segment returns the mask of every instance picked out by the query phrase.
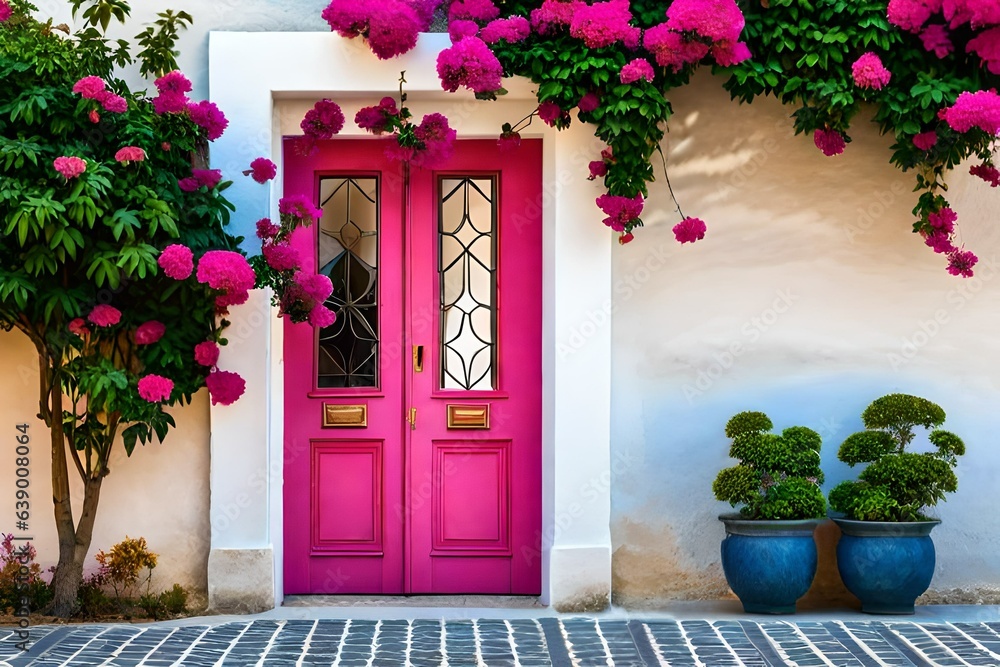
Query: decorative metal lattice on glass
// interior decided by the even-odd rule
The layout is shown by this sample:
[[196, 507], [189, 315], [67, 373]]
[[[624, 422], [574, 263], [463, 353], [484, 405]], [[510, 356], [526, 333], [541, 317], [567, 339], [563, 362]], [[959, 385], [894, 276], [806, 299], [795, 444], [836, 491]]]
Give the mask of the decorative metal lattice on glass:
[[320, 180], [320, 204], [324, 214], [319, 224], [319, 272], [330, 276], [334, 291], [325, 304], [338, 316], [334, 324], [319, 331], [317, 387], [378, 387], [378, 344], [379, 338], [377, 288], [379, 208], [378, 203], [378, 183], [376, 178], [325, 177]]
[[497, 226], [496, 181], [494, 177], [445, 178], [440, 181], [439, 250], [441, 332], [441, 387], [445, 389], [486, 390], [496, 389], [496, 230]]

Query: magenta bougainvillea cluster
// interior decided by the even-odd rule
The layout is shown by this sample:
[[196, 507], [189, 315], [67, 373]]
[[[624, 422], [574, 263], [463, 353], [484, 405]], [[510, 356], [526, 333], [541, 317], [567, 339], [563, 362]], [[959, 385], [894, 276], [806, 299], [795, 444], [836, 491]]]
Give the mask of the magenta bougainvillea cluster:
[[[603, 117], [619, 97], [608, 93], [616, 86], [642, 86], [674, 76], [669, 85], [681, 83], [699, 63], [731, 68], [753, 57], [744, 37], [745, 17], [735, 0], [672, 0], [656, 20], [650, 5], [628, 0], [543, 0], [537, 3], [495, 3], [491, 0], [454, 0], [447, 7], [448, 31], [452, 44], [438, 55], [437, 72], [443, 89], [452, 93], [465, 88], [481, 99], [494, 99], [503, 93], [504, 59], [497, 54], [543, 38], [562, 45], [577, 42], [596, 58], [612, 52], [625, 54], [612, 81], [599, 81], [570, 102], [553, 94], [559, 86], [540, 85], [536, 111], [515, 125], [505, 124], [497, 142], [502, 151], [515, 150], [521, 141], [519, 132], [535, 117], [558, 130], [570, 126], [573, 110], [586, 123]], [[957, 48], [980, 60], [985, 71], [1000, 75], [1000, 4], [994, 0], [889, 0], [883, 15], [897, 29], [916, 35], [925, 51], [939, 58], [951, 57]], [[334, 30], [347, 37], [364, 37], [378, 57], [386, 58], [409, 51], [440, 0], [372, 6], [352, 0], [333, 0], [323, 14]], [[426, 117], [419, 127], [411, 125], [403, 103], [387, 97], [378, 105], [360, 110], [354, 122], [374, 134], [392, 134], [389, 156], [423, 166], [435, 166], [449, 154], [447, 147], [454, 136], [443, 117]], [[646, 185], [616, 177], [625, 169], [635, 170], [635, 156], [614, 154], [611, 145], [589, 164], [589, 179], [603, 178], [609, 190], [595, 202], [604, 215], [603, 221], [625, 243], [632, 240], [635, 228], [640, 226]], [[915, 228], [933, 250], [948, 257], [948, 272], [969, 277], [978, 258], [956, 242], [955, 214], [938, 191], [944, 184], [924, 179], [929, 196], [920, 198]], [[954, 133], [982, 132], [993, 137], [1000, 135], [1000, 96], [992, 90], [962, 92], [952, 105], [943, 105], [938, 116], [941, 126]], [[893, 72], [885, 64], [877, 39], [858, 57], [844, 63], [860, 99], [873, 101], [893, 83]], [[809, 126], [816, 147], [830, 158], [844, 153], [850, 140], [845, 117], [838, 122]], [[946, 161], [938, 160], [940, 130], [931, 126], [911, 134], [914, 148], [927, 153], [922, 163], [932, 170]], [[703, 220], [682, 215], [674, 230], [678, 243], [692, 243], [705, 237], [706, 226]], [[971, 172], [995, 187], [1000, 186], [1000, 175], [987, 151]], [[386, 12], [399, 11], [401, 20], [384, 30]], [[804, 58], [810, 66], [820, 59]], [[649, 170], [643, 180], [653, 179]]]

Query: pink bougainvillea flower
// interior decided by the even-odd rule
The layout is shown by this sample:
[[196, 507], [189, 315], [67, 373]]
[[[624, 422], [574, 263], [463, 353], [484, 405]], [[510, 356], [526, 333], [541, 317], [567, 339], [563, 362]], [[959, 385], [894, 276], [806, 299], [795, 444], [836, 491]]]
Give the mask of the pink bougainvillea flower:
[[521, 136], [518, 132], [512, 131], [504, 131], [499, 137], [497, 142], [498, 148], [501, 153], [508, 153], [518, 148], [521, 143]]
[[623, 196], [605, 194], [598, 197], [596, 201], [597, 205], [607, 216], [602, 222], [615, 231], [622, 232], [628, 224], [637, 219], [642, 212], [644, 201], [641, 193], [631, 198]]
[[941, 254], [954, 252], [955, 248], [951, 240], [951, 235], [943, 231], [937, 230], [932, 233], [926, 235], [925, 241], [925, 245], [933, 249], [935, 253]]
[[320, 304], [314, 307], [309, 313], [308, 318], [310, 324], [315, 328], [319, 329], [331, 326], [336, 322], [336, 314], [324, 305]]
[[413, 156], [412, 161], [422, 168], [434, 168], [442, 165], [454, 154], [454, 143], [457, 138], [457, 131], [449, 127], [448, 118], [439, 113], [426, 114], [414, 131], [414, 136], [423, 144], [423, 149]]
[[969, 53], [974, 53], [979, 56], [987, 70], [994, 74], [1000, 74], [1000, 25], [983, 31], [967, 43], [966, 50]]
[[359, 127], [377, 135], [381, 134], [390, 128], [399, 114], [394, 97], [385, 96], [376, 106], [364, 107], [359, 110], [355, 117], [355, 122]]
[[963, 134], [976, 127], [995, 136], [1000, 134], [1000, 96], [994, 90], [983, 90], [975, 92], [962, 92], [958, 97], [954, 105], [943, 110], [937, 115], [954, 130]]
[[73, 93], [79, 93], [84, 98], [98, 100], [102, 97], [106, 89], [106, 83], [102, 78], [95, 76], [88, 76], [82, 78], [75, 83], [72, 89]]
[[687, 217], [672, 228], [673, 232], [677, 241], [682, 244], [688, 242], [693, 243], [704, 238], [707, 228], [705, 222], [698, 218]]
[[546, 35], [571, 24], [573, 17], [578, 10], [586, 6], [584, 0], [544, 0], [541, 6], [531, 11], [530, 22], [532, 29], [540, 35]]
[[338, 104], [328, 99], [321, 99], [305, 115], [299, 126], [306, 136], [318, 140], [330, 139], [334, 135], [340, 132], [343, 127], [345, 120], [342, 110]]
[[127, 109], [127, 101], [122, 97], [113, 93], [106, 92], [106, 94], [101, 97], [100, 101], [102, 106], [106, 111], [114, 113], [124, 113]]
[[645, 31], [643, 38], [643, 47], [653, 55], [658, 65], [668, 67], [674, 71], [680, 71], [685, 65], [697, 63], [709, 53], [710, 46], [701, 41], [689, 39], [681, 33], [677, 32], [664, 23], [650, 28]]
[[588, 113], [597, 109], [600, 103], [600, 98], [595, 92], [587, 92], [580, 100], [577, 105], [580, 112]]
[[161, 253], [157, 261], [159, 266], [163, 271], [166, 276], [176, 280], [183, 280], [189, 277], [193, 271], [194, 266], [193, 261], [193, 252], [187, 246], [180, 244], [173, 244], [166, 247]]
[[594, 180], [598, 177], [606, 176], [608, 169], [607, 163], [603, 160], [598, 161], [591, 161], [588, 166], [590, 174], [587, 180]]
[[260, 157], [253, 160], [250, 164], [250, 169], [243, 172], [244, 175], [249, 175], [258, 183], [264, 183], [275, 178], [277, 172], [275, 163], [264, 157]]
[[323, 212], [313, 204], [309, 198], [304, 195], [290, 195], [279, 200], [279, 212], [284, 215], [291, 215], [303, 220], [316, 221], [322, 217]]
[[475, 21], [462, 19], [459, 19], [449, 22], [448, 27], [449, 38], [453, 44], [466, 37], [475, 36], [479, 35], [480, 27]]
[[866, 52], [855, 61], [852, 66], [852, 72], [855, 85], [861, 88], [868, 88], [879, 90], [889, 83], [891, 74], [883, 65], [878, 55], [872, 52]]
[[138, 381], [138, 392], [141, 398], [152, 403], [157, 403], [168, 400], [173, 390], [174, 385], [173, 381], [160, 375], [151, 374], [145, 376]]
[[210, 393], [212, 404], [229, 405], [233, 403], [242, 396], [246, 388], [245, 380], [237, 373], [226, 371], [215, 370], [206, 377], [205, 383]]
[[178, 185], [181, 190], [185, 192], [196, 192], [201, 186], [197, 179], [192, 176], [178, 180]]
[[734, 0], [673, 0], [666, 12], [668, 27], [678, 32], [693, 32], [714, 42], [737, 42], [745, 24], [745, 19]]
[[10, 18], [12, 14], [12, 10], [7, 0], [0, 0], [0, 23], [6, 22]]
[[272, 223], [272, 221], [268, 218], [262, 218], [256, 222], [256, 237], [262, 240], [274, 238], [280, 232], [280, 227]]
[[75, 335], [82, 337], [89, 335], [90, 332], [83, 318], [78, 317], [71, 320], [68, 324], [68, 330]]
[[215, 341], [205, 341], [194, 346], [194, 356], [196, 363], [204, 366], [211, 367], [216, 365], [218, 361], [220, 353], [220, 347]]
[[948, 30], [945, 25], [937, 24], [930, 24], [920, 34], [920, 38], [926, 51], [934, 53], [939, 58], [944, 58], [953, 52], [954, 46], [950, 38]]
[[560, 108], [559, 105], [551, 101], [547, 101], [539, 104], [537, 113], [539, 118], [547, 125], [551, 127], [565, 127], [570, 122], [569, 112]]
[[265, 243], [262, 248], [262, 253], [267, 264], [273, 269], [277, 271], [289, 270], [298, 268], [300, 264], [300, 257], [298, 251], [285, 241], [278, 243]]
[[946, 0], [941, 1], [924, 0], [931, 6], [932, 10], [936, 11], [935, 5], [940, 5], [946, 19], [950, 21], [950, 25], [953, 29], [966, 24], [975, 29], [1000, 24], [1000, 5], [994, 0]]
[[970, 251], [956, 249], [948, 255], [949, 263], [947, 270], [949, 274], [967, 278], [973, 276], [973, 268], [978, 261], [978, 257]]
[[713, 45], [710, 50], [712, 56], [720, 66], [729, 67], [740, 63], [748, 59], [752, 56], [748, 46], [742, 42], [720, 42]]
[[153, 108], [155, 113], [162, 115], [168, 113], [181, 113], [188, 109], [190, 101], [186, 95], [178, 93], [161, 92], [159, 95], [152, 99]]
[[636, 58], [625, 65], [620, 72], [620, 81], [624, 84], [630, 84], [641, 79], [647, 82], [651, 82], [655, 75], [652, 65], [648, 61], [643, 58]]
[[418, 33], [428, 28], [440, 0], [382, 0], [376, 3], [358, 3], [354, 0], [333, 0], [322, 14], [332, 30], [345, 37], [351, 38], [362, 36], [367, 40], [370, 49], [380, 59], [387, 59], [406, 53], [416, 45]]
[[889, 22], [904, 30], [916, 33], [929, 20], [931, 14], [941, 9], [941, 0], [933, 0], [937, 8], [932, 8], [929, 0], [890, 0], [887, 7], [887, 14]]
[[479, 36], [486, 44], [492, 44], [502, 40], [510, 44], [521, 42], [530, 35], [531, 27], [529, 21], [523, 16], [512, 16], [508, 18], [496, 19], [484, 26]]
[[846, 146], [846, 141], [843, 135], [836, 130], [828, 128], [823, 129], [817, 129], [814, 134], [814, 144], [827, 156], [832, 156], [842, 154]]
[[73, 156], [64, 156], [54, 159], [53, 164], [55, 170], [68, 180], [77, 177], [86, 171], [86, 162], [81, 158]]
[[927, 151], [934, 147], [937, 142], [937, 132], [932, 130], [921, 133], [914, 136], [913, 141], [914, 146], [920, 150]]
[[944, 207], [938, 211], [929, 214], [928, 221], [932, 228], [950, 234], [954, 231], [954, 224], [957, 220], [957, 215], [954, 210], [949, 207]]
[[134, 340], [137, 345], [147, 345], [155, 343], [161, 339], [166, 332], [166, 328], [164, 324], [155, 320], [151, 320], [140, 325], [136, 330], [134, 334]]
[[156, 79], [154, 84], [160, 94], [167, 94], [184, 95], [192, 90], [192, 83], [183, 73], [178, 70], [173, 70]]
[[485, 42], [476, 37], [466, 37], [439, 53], [437, 59], [437, 70], [443, 90], [454, 93], [461, 85], [478, 94], [488, 94], [500, 90], [503, 72], [501, 64]]
[[970, 167], [970, 174], [978, 177], [988, 183], [993, 187], [997, 187], [1000, 186], [1000, 171], [995, 166], [985, 163]]
[[218, 250], [207, 251], [198, 262], [196, 277], [199, 283], [207, 284], [214, 289], [223, 291], [223, 295], [216, 298], [216, 305], [221, 308], [245, 303], [249, 296], [249, 290], [253, 288], [255, 281], [255, 275], [244, 256], [238, 252]]
[[293, 280], [304, 295], [314, 304], [321, 304], [325, 302], [332, 293], [333, 289], [332, 283], [329, 277], [323, 274], [308, 273], [301, 271], [295, 273]]
[[125, 164], [135, 161], [137, 162], [145, 160], [146, 156], [145, 151], [141, 148], [134, 146], [126, 146], [117, 151], [114, 157], [117, 162]]
[[632, 18], [628, 0], [609, 0], [579, 7], [573, 14], [570, 24], [570, 35], [583, 41], [588, 48], [602, 48], [620, 42], [628, 49], [634, 49], [638, 46], [641, 30], [631, 24]]
[[221, 137], [228, 125], [228, 121], [222, 111], [213, 103], [206, 100], [196, 103], [189, 103], [187, 106], [188, 113], [192, 121], [201, 128], [205, 129], [208, 140], [213, 141]]
[[105, 304], [99, 304], [95, 306], [87, 317], [88, 321], [97, 326], [106, 327], [113, 326], [119, 323], [121, 316], [121, 312], [115, 307]]
[[500, 13], [499, 8], [490, 0], [454, 0], [449, 6], [448, 17], [449, 21], [459, 19], [479, 21], [489, 21], [496, 18]]
[[222, 176], [221, 170], [192, 169], [192, 176], [177, 181], [180, 189], [186, 192], [195, 192], [203, 186], [210, 190], [215, 188], [221, 180]]

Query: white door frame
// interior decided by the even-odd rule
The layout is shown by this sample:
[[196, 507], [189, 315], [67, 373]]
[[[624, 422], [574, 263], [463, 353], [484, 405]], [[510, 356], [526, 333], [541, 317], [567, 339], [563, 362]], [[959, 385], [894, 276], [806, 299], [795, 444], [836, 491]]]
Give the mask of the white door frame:
[[[592, 200], [602, 192], [600, 184], [587, 182], [587, 164], [603, 147], [578, 120], [568, 131], [556, 132], [535, 120], [523, 135], [543, 138], [543, 271], [543, 467], [542, 602], [563, 611], [604, 608], [611, 592], [610, 451], [612, 272], [612, 234], [600, 224], [600, 215]], [[363, 134], [353, 123], [353, 109], [397, 92], [399, 72], [406, 70], [406, 90], [416, 118], [435, 109], [449, 116], [460, 137], [496, 137], [503, 119], [513, 122], [535, 107], [532, 88], [526, 80], [504, 81], [510, 93], [495, 104], [473, 101], [471, 93], [451, 95], [441, 90], [435, 68], [437, 54], [450, 44], [446, 34], [423, 34], [412, 52], [392, 61], [378, 61], [362, 42], [324, 33], [251, 33], [211, 32], [209, 48], [210, 99], [224, 111], [230, 123], [225, 135], [211, 145], [211, 163], [235, 183], [225, 194], [237, 205], [234, 230], [246, 237], [245, 248], [254, 253], [254, 221], [267, 215], [276, 220], [281, 188], [281, 138], [316, 98], [329, 97], [345, 106], [346, 134]], [[283, 329], [265, 294], [256, 291], [247, 305], [234, 308], [219, 367], [240, 372], [247, 381], [247, 392], [235, 405], [211, 407], [211, 550], [209, 558], [209, 604], [215, 610], [263, 611], [282, 602]], [[279, 166], [279, 176], [265, 188], [240, 174], [257, 156], [269, 156]]]

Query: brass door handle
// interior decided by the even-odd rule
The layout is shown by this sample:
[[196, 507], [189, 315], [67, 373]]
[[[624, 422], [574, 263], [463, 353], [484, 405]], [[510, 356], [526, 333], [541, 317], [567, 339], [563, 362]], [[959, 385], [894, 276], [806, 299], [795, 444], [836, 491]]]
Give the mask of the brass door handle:
[[413, 369], [415, 373], [419, 373], [423, 371], [424, 355], [424, 345], [413, 345]]

